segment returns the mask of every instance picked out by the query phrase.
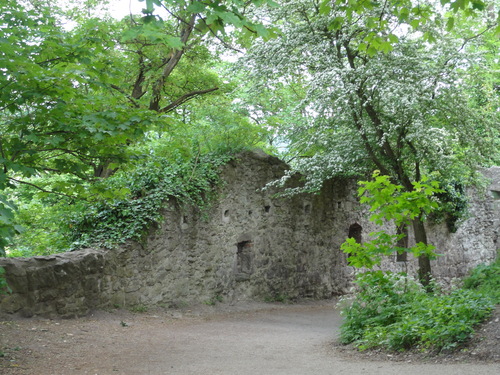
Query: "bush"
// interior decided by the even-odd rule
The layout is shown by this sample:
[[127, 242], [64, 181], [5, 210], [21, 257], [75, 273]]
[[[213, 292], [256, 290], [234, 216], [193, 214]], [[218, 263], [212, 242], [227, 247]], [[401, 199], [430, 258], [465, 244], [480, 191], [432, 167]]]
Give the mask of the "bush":
[[495, 262], [489, 265], [481, 265], [477, 267], [471, 272], [470, 276], [464, 279], [464, 288], [469, 289], [476, 290], [491, 297], [497, 305], [500, 303], [500, 257], [497, 256], [497, 258]]
[[[341, 328], [341, 342], [346, 343], [356, 342], [361, 345], [364, 341], [368, 332], [375, 327], [383, 327], [388, 326], [401, 319], [410, 306], [410, 302], [419, 295], [424, 293], [420, 284], [414, 280], [402, 273], [396, 273], [377, 271], [373, 271], [358, 275], [356, 282], [356, 292], [355, 296], [347, 299], [342, 299], [341, 303], [347, 305], [341, 310], [344, 317], [344, 322]], [[369, 334], [377, 335], [377, 331]]]
[[362, 350], [377, 347], [397, 351], [416, 348], [440, 351], [455, 348], [474, 334], [474, 326], [486, 319], [490, 314], [494, 306], [494, 300], [486, 294], [477, 291], [465, 289], [457, 289], [448, 294], [429, 294], [414, 280], [403, 274], [384, 273], [377, 271], [360, 275], [356, 280], [357, 291], [350, 304], [341, 311], [345, 319], [341, 329], [341, 342], [346, 343], [353, 343]]

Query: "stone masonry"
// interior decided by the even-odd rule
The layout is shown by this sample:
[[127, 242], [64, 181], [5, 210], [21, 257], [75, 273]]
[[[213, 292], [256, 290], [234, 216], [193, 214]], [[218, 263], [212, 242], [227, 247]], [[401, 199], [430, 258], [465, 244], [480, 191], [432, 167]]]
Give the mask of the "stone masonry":
[[[278, 159], [257, 151], [244, 153], [220, 170], [224, 183], [219, 189], [219, 198], [206, 213], [195, 208], [179, 205], [174, 199], [166, 202], [163, 222], [151, 229], [147, 240], [141, 244], [131, 242], [114, 250], [88, 249], [44, 257], [0, 259], [0, 266], [5, 268], [12, 294], [0, 297], [0, 312], [12, 314], [73, 317], [87, 314], [93, 309], [118, 305], [124, 307], [143, 305], [177, 306], [220, 300], [231, 302], [250, 299], [270, 300], [304, 298], [326, 298], [347, 292], [354, 270], [347, 265], [346, 256], [340, 250], [341, 243], [350, 235], [362, 240], [376, 229], [356, 199], [356, 183], [348, 180], [327, 181], [319, 194], [302, 194], [289, 198], [275, 197], [276, 189], [261, 189], [269, 182], [281, 177], [288, 166]], [[486, 195], [473, 201], [470, 217], [455, 234], [449, 234], [443, 226], [430, 228], [430, 241], [437, 245], [442, 256], [433, 262], [433, 273], [439, 279], [445, 280], [463, 276], [476, 264], [493, 261], [497, 253], [500, 222], [500, 168], [491, 168], [484, 173], [494, 181]], [[401, 264], [390, 258], [383, 265], [389, 269], [400, 270]], [[415, 270], [415, 260], [409, 260], [410, 272]]]

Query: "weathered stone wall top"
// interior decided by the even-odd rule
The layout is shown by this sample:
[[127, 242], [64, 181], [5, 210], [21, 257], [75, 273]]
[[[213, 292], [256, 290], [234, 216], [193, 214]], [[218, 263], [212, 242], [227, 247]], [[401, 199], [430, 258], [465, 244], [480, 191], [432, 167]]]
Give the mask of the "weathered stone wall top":
[[30, 316], [34, 314], [46, 315], [56, 314], [62, 316], [72, 316], [85, 314], [96, 305], [91, 301], [99, 301], [104, 276], [105, 252], [97, 250], [84, 250], [75, 252], [46, 256], [39, 256], [31, 258], [5, 258], [1, 259], [0, 265], [6, 269], [8, 284], [13, 291], [12, 295], [3, 296], [0, 307], [2, 311], [9, 313], [18, 312], [26, 316]]

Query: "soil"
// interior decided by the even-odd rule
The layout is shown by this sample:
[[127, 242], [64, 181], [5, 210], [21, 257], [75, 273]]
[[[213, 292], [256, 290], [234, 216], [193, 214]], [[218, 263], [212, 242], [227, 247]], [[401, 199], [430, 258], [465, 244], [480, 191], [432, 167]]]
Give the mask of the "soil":
[[0, 321], [0, 375], [110, 375], [211, 374], [243, 375], [270, 374], [274, 375], [371, 374], [448, 375], [473, 374], [500, 374], [500, 310], [496, 310], [491, 320], [478, 328], [476, 336], [458, 352], [432, 355], [415, 352], [398, 354], [373, 351], [360, 353], [348, 346], [339, 345], [337, 339], [341, 319], [333, 301], [305, 301], [293, 304], [242, 302], [235, 305], [219, 304], [212, 306], [203, 305], [179, 310], [154, 310], [135, 312], [125, 310], [97, 311], [87, 317], [67, 320], [34, 318], [26, 319], [18, 318]]

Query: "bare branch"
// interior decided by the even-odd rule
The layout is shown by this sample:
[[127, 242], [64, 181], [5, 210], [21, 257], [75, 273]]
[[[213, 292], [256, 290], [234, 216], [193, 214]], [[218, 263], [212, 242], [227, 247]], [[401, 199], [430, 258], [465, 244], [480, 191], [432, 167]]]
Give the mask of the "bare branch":
[[26, 181], [20, 180], [10, 177], [8, 177], [8, 179], [15, 182], [33, 187], [40, 191], [47, 193], [53, 194], [66, 197], [73, 199], [78, 199], [83, 200], [83, 199], [76, 196], [71, 195], [55, 191], [49, 190], [46, 189], [32, 183]]
[[[135, 108], [140, 108], [140, 105], [135, 101], [133, 97], [129, 96], [125, 91], [118, 86], [113, 84], [111, 84], [110, 87], [117, 91], [126, 96], [128, 100], [132, 103]], [[135, 98], [137, 99], [141, 98], [139, 97], [140, 98]]]
[[494, 23], [494, 24], [488, 26], [486, 29], [479, 33], [475, 35], [468, 38], [465, 38], [464, 41], [459, 49], [460, 52], [464, 47], [465, 47], [467, 43], [473, 40], [478, 38], [490, 30], [497, 27], [498, 23]]

